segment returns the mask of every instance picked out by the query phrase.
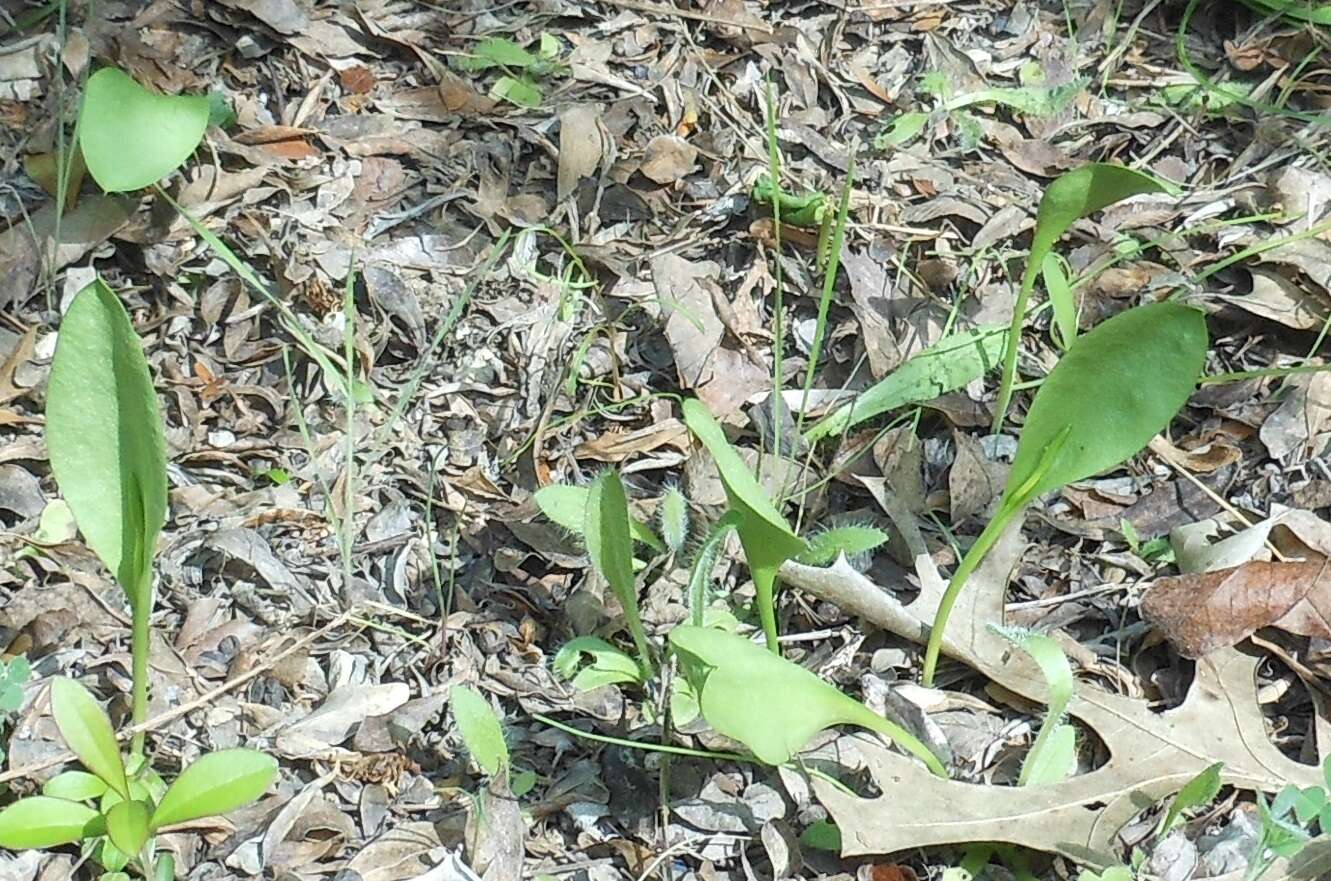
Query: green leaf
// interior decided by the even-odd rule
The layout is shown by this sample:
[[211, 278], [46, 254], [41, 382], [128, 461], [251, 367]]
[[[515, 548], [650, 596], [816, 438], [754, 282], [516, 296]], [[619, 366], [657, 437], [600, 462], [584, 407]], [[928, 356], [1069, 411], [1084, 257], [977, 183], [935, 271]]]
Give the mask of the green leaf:
[[1033, 659], [1044, 677], [1048, 688], [1047, 713], [1020, 773], [1018, 785], [1024, 786], [1058, 782], [1070, 775], [1075, 768], [1075, 729], [1062, 723], [1074, 691], [1074, 679], [1066, 656], [1055, 640], [1042, 634], [1012, 632], [997, 627], [1000, 633], [1013, 641]]
[[52, 470], [89, 546], [116, 576], [137, 614], [150, 604], [152, 556], [167, 510], [166, 458], [162, 424], [153, 384], [140, 342], [121, 303], [106, 285], [97, 279], [76, 295], [60, 327], [48, 385], [46, 412], [46, 436]]
[[806, 430], [805, 439], [812, 442], [837, 434], [888, 411], [907, 405], [930, 400], [965, 386], [998, 365], [1001, 359], [1007, 330], [1002, 328], [988, 328], [952, 334], [905, 362], [874, 385]]
[[800, 836], [799, 841], [802, 846], [816, 850], [828, 851], [839, 855], [842, 848], [842, 838], [839, 828], [830, 821], [822, 820], [814, 823], [807, 827]]
[[1006, 341], [1001, 389], [995, 412], [995, 432], [1001, 424], [1010, 401], [1016, 368], [1016, 354], [1026, 313], [1026, 305], [1045, 260], [1063, 234], [1078, 220], [1130, 196], [1152, 192], [1177, 193], [1178, 189], [1171, 184], [1130, 168], [1111, 164], [1093, 163], [1069, 171], [1052, 182], [1043, 195], [1037, 214], [1034, 236]]
[[1292, 19], [1323, 25], [1331, 25], [1331, 4], [1321, 3], [1313, 3], [1308, 0], [1243, 0], [1247, 5], [1265, 12], [1279, 14]]
[[852, 724], [878, 732], [920, 759], [937, 775], [947, 777], [943, 764], [923, 743], [899, 726], [878, 715], [807, 670], [739, 636], [714, 629], [680, 625], [669, 634], [672, 647], [679, 653], [689, 678], [697, 691], [702, 715], [715, 730], [746, 745], [760, 761], [773, 765], [784, 764], [816, 734], [835, 725]]
[[691, 568], [687, 594], [691, 623], [700, 627], [705, 623], [705, 617], [709, 599], [708, 595], [712, 577], [712, 573], [728, 533], [737, 526], [741, 518], [738, 512], [732, 510], [723, 515], [712, 528], [696, 555]]
[[203, 138], [211, 113], [211, 100], [206, 96], [165, 96], [151, 93], [119, 69], [104, 68], [91, 76], [87, 82], [78, 125], [79, 139], [87, 170], [98, 184], [108, 192], [133, 191], [151, 185], [180, 167], [193, 153]]
[[575, 688], [585, 691], [607, 685], [623, 683], [638, 683], [642, 681], [641, 667], [631, 657], [598, 637], [584, 636], [568, 641], [558, 651], [553, 662], [555, 672], [572, 683]]
[[43, 795], [71, 801], [99, 800], [106, 792], [109, 784], [94, 774], [75, 770], [61, 773], [44, 784], [42, 790]]
[[73, 680], [62, 677], [54, 680], [51, 687], [51, 704], [57, 727], [69, 748], [86, 768], [123, 796], [128, 797], [129, 789], [122, 759], [110, 719], [86, 688]]
[[86, 836], [99, 818], [97, 811], [80, 803], [42, 796], [20, 799], [0, 812], [0, 847], [13, 850], [55, 847], [81, 840]]
[[1299, 790], [1298, 797], [1295, 801], [1293, 808], [1295, 816], [1300, 823], [1306, 826], [1319, 816], [1328, 803], [1327, 792], [1320, 787], [1310, 786]]
[[831, 528], [814, 533], [809, 540], [808, 547], [799, 557], [800, 562], [814, 566], [822, 566], [832, 563], [841, 553], [850, 556], [866, 553], [880, 546], [888, 540], [888, 535], [882, 530], [869, 526], [848, 525]]
[[534, 787], [537, 781], [537, 775], [532, 769], [524, 769], [513, 775], [512, 781], [510, 789], [514, 797], [520, 798], [530, 792]]
[[1067, 277], [1064, 260], [1058, 254], [1050, 253], [1045, 256], [1042, 269], [1043, 280], [1053, 309], [1055, 337], [1060, 347], [1066, 350], [1075, 339], [1078, 331], [1075, 295]]
[[650, 647], [640, 616], [636, 582], [633, 569], [632, 547], [627, 499], [622, 482], [614, 470], [602, 474], [588, 489], [583, 528], [588, 553], [594, 566], [608, 582], [620, 603], [639, 654], [644, 678], [651, 676], [652, 665]]
[[145, 844], [150, 833], [149, 824], [151, 809], [147, 803], [135, 800], [122, 802], [113, 806], [106, 815], [107, 835], [118, 849], [127, 854], [138, 854]]
[[510, 76], [501, 76], [490, 89], [490, 97], [501, 100], [506, 100], [515, 105], [527, 109], [539, 108], [542, 102], [542, 93], [539, 87], [526, 78], [517, 78]]
[[682, 403], [686, 425], [710, 453], [717, 466], [731, 507], [739, 516], [737, 527], [747, 563], [756, 589], [759, 610], [769, 650], [778, 651], [775, 605], [775, 586], [777, 571], [786, 560], [796, 557], [806, 549], [806, 543], [794, 533], [735, 449], [729, 444], [722, 429], [702, 402], [690, 398]]
[[683, 493], [675, 486], [671, 486], [661, 499], [658, 509], [658, 518], [661, 535], [667, 547], [674, 553], [678, 553], [684, 545], [688, 537], [690, 518], [688, 502]]
[[[584, 540], [584, 519], [589, 487], [563, 484], [553, 484], [536, 490], [533, 497], [539, 509], [548, 519]], [[664, 552], [666, 547], [647, 525], [634, 518], [631, 523], [630, 528], [633, 538], [659, 552]]]
[[[1078, 339], [1041, 385], [1027, 416], [1004, 496], [1004, 504], [1022, 504], [1046, 492], [1117, 466], [1138, 452], [1175, 417], [1197, 384], [1207, 352], [1208, 340], [1204, 316], [1198, 310], [1169, 301], [1130, 309], [1106, 321]], [[1066, 432], [1065, 438], [1048, 463], [1040, 464], [1053, 441]]]
[[924, 129], [929, 119], [929, 114], [925, 112], [909, 111], [900, 114], [894, 118], [887, 129], [878, 134], [875, 138], [875, 147], [880, 150], [884, 150], [890, 147], [901, 147], [918, 137]]
[[1185, 811], [1193, 810], [1210, 804], [1217, 796], [1221, 787], [1221, 773], [1223, 769], [1223, 762], [1216, 762], [1197, 774], [1180, 789], [1170, 806], [1159, 829], [1158, 837], [1162, 838], [1169, 834]]
[[279, 765], [275, 759], [258, 751], [246, 749], [227, 749], [203, 755], [181, 773], [164, 794], [152, 815], [150, 825], [152, 831], [203, 817], [225, 814], [261, 798], [276, 777]]
[[465, 745], [478, 765], [491, 777], [507, 774], [509, 765], [508, 751], [499, 720], [487, 700], [471, 688], [458, 685], [450, 688], [450, 697], [454, 718]]
[[539, 59], [513, 41], [503, 38], [495, 37], [482, 40], [473, 47], [469, 55], [459, 59], [457, 63], [462, 70], [479, 71], [494, 67], [510, 67], [522, 69], [535, 65]]

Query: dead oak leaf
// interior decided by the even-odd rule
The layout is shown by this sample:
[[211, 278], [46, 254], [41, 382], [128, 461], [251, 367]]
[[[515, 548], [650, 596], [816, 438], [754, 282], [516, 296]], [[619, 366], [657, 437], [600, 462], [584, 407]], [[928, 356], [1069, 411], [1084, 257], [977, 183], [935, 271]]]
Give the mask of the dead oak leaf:
[[1262, 628], [1272, 626], [1300, 635], [1331, 638], [1331, 564], [1321, 559], [1301, 562], [1277, 562], [1255, 561], [1220, 571], [1187, 574], [1158, 579], [1145, 596], [1141, 607], [1144, 617], [1158, 627], [1183, 656], [1194, 659], [1236, 644]]

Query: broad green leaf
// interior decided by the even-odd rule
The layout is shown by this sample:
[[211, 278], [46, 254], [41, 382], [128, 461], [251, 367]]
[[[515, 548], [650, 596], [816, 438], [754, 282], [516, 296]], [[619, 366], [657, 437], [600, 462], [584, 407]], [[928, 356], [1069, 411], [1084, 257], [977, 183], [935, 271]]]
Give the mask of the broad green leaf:
[[715, 730], [746, 745], [760, 761], [773, 765], [784, 764], [819, 732], [836, 725], [850, 724], [877, 731], [923, 761], [937, 775], [947, 777], [942, 763], [923, 743], [899, 726], [878, 715], [807, 670], [735, 634], [693, 626], [678, 626], [670, 633], [670, 643], [683, 659], [686, 672], [697, 692], [702, 715]]
[[884, 150], [890, 147], [901, 147], [918, 137], [925, 127], [929, 119], [929, 114], [925, 112], [909, 111], [900, 114], [894, 118], [887, 128], [875, 137], [875, 147], [880, 150]]
[[80, 803], [42, 796], [37, 796], [16, 801], [0, 812], [0, 848], [15, 850], [56, 847], [83, 839], [95, 825], [99, 817], [97, 811]]
[[644, 678], [650, 676], [652, 668], [650, 648], [640, 616], [636, 582], [633, 567], [630, 521], [625, 491], [617, 472], [610, 470], [598, 477], [588, 489], [583, 531], [589, 556], [593, 564], [610, 585], [620, 603], [639, 654]]
[[89, 545], [126, 590], [137, 615], [150, 601], [152, 556], [167, 510], [166, 458], [162, 424], [153, 384], [141, 345], [128, 316], [114, 293], [98, 279], [76, 295], [60, 327], [47, 390], [46, 433], [50, 461], [58, 484]]
[[1217, 762], [1197, 774], [1180, 789], [1170, 806], [1159, 829], [1158, 837], [1163, 838], [1172, 830], [1184, 812], [1209, 805], [1216, 797], [1220, 791], [1223, 762]]
[[1331, 3], [1321, 2], [1310, 2], [1310, 0], [1243, 0], [1246, 4], [1260, 11], [1279, 14], [1292, 19], [1323, 25], [1331, 25]]
[[1065, 261], [1058, 254], [1050, 253], [1045, 256], [1042, 269], [1042, 274], [1046, 290], [1053, 308], [1055, 337], [1059, 346], [1065, 350], [1072, 344], [1078, 332], [1075, 294], [1069, 282], [1065, 269]]
[[799, 840], [802, 846], [818, 850], [827, 851], [839, 855], [842, 848], [842, 838], [839, 828], [830, 821], [822, 820], [814, 823], [807, 827], [801, 834]]
[[696, 554], [691, 568], [687, 595], [691, 623], [699, 627], [706, 623], [705, 618], [709, 600], [708, 595], [712, 577], [712, 573], [728, 533], [737, 526], [741, 519], [739, 514], [732, 510], [723, 515], [713, 527]]
[[640, 665], [626, 654], [601, 638], [585, 636], [568, 641], [558, 651], [553, 662], [553, 670], [580, 690], [590, 690], [606, 685], [625, 683], [637, 683], [643, 680]]
[[769, 650], [778, 652], [775, 606], [775, 583], [778, 570], [786, 560], [796, 557], [806, 549], [806, 543], [794, 533], [735, 449], [729, 444], [722, 429], [702, 402], [690, 398], [682, 403], [686, 425], [710, 453], [717, 466], [731, 507], [739, 516], [737, 527], [747, 563], [756, 589], [758, 606]]
[[46, 782], [42, 789], [43, 795], [72, 801], [96, 800], [102, 797], [108, 789], [108, 784], [95, 774], [79, 771], [66, 771]]
[[107, 835], [118, 849], [127, 854], [139, 854], [150, 833], [149, 824], [151, 809], [147, 803], [135, 800], [122, 802], [113, 806], [106, 815]]
[[472, 688], [458, 685], [451, 688], [449, 698], [455, 720], [465, 745], [478, 765], [491, 777], [507, 774], [509, 765], [508, 751], [500, 723], [488, 701]]
[[1058, 782], [1070, 775], [1075, 768], [1075, 729], [1062, 723], [1074, 691], [1074, 679], [1066, 656], [1055, 640], [1042, 634], [1014, 632], [998, 628], [999, 632], [1022, 648], [1035, 662], [1045, 679], [1048, 689], [1047, 712], [1020, 773], [1018, 785], [1024, 786]]
[[1319, 816], [1322, 810], [1327, 806], [1328, 800], [1326, 791], [1316, 786], [1309, 786], [1299, 790], [1298, 796], [1293, 805], [1294, 815], [1300, 823], [1306, 826]]
[[469, 55], [459, 58], [457, 65], [464, 70], [478, 71], [498, 66], [524, 69], [537, 63], [538, 58], [513, 41], [498, 36], [479, 41], [470, 51]]
[[808, 540], [808, 548], [799, 557], [800, 562], [814, 566], [822, 566], [832, 562], [843, 552], [848, 557], [869, 552], [888, 541], [888, 535], [883, 531], [875, 527], [867, 526], [847, 525], [822, 530], [813, 534]]
[[1001, 424], [1011, 399], [1012, 387], [1015, 379], [1016, 359], [1029, 296], [1044, 265], [1045, 259], [1065, 232], [1078, 220], [1114, 203], [1134, 195], [1156, 192], [1175, 194], [1179, 191], [1171, 184], [1130, 168], [1110, 164], [1092, 163], [1067, 172], [1051, 183], [1044, 193], [1037, 212], [1035, 232], [1006, 341], [1001, 389], [995, 412], [995, 432]]
[[[589, 487], [563, 484], [553, 484], [539, 489], [532, 495], [538, 507], [547, 518], [580, 538], [584, 538], [584, 519]], [[665, 552], [666, 547], [647, 525], [634, 518], [631, 522], [630, 528], [633, 538], [659, 552]]]
[[[1005, 493], [1005, 502], [1024, 503], [1045, 492], [1094, 475], [1120, 464], [1141, 450], [1183, 407], [1200, 377], [1208, 346], [1205, 318], [1198, 310], [1169, 301], [1127, 310], [1102, 323], [1078, 339], [1041, 385], [1027, 415]], [[1041, 459], [1052, 442], [1066, 431], [1066, 438], [1040, 475]]]
[[57, 727], [69, 748], [86, 768], [123, 796], [130, 792], [119, 748], [110, 719], [86, 688], [73, 680], [61, 677], [54, 680], [51, 687], [51, 704]]
[[660, 500], [658, 507], [658, 522], [661, 535], [666, 545], [672, 552], [677, 553], [682, 549], [688, 537], [690, 518], [688, 502], [683, 493], [675, 486], [671, 486]]
[[519, 107], [530, 109], [539, 108], [542, 102], [542, 93], [539, 87], [526, 78], [517, 78], [510, 76], [501, 76], [490, 89], [490, 97], [500, 100], [506, 100]]
[[278, 774], [278, 764], [275, 759], [258, 751], [246, 749], [227, 749], [203, 755], [183, 771], [165, 792], [152, 815], [149, 826], [154, 830], [204, 817], [224, 814], [255, 801], [265, 793]]
[[79, 140], [88, 172], [106, 192], [123, 192], [145, 188], [176, 170], [191, 156], [203, 138], [211, 113], [211, 100], [206, 96], [163, 96], [148, 91], [123, 72], [113, 68], [104, 68], [88, 78], [78, 124]]
[[877, 383], [806, 430], [805, 439], [812, 442], [843, 432], [849, 428], [896, 408], [933, 399], [967, 385], [998, 365], [1001, 359], [1007, 330], [1001, 328], [989, 328], [952, 334], [904, 363]]

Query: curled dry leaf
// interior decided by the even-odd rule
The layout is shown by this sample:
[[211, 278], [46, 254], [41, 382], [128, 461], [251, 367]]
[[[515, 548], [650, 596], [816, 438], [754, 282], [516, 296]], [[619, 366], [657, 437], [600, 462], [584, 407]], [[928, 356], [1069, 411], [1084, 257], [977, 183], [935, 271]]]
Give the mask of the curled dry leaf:
[[1298, 562], [1276, 562], [1254, 561], [1229, 569], [1212, 572], [1186, 574], [1157, 580], [1142, 602], [1142, 612], [1185, 657], [1196, 659], [1224, 647], [1232, 646], [1261, 628], [1272, 626], [1301, 635], [1331, 638], [1331, 565], [1324, 559]]

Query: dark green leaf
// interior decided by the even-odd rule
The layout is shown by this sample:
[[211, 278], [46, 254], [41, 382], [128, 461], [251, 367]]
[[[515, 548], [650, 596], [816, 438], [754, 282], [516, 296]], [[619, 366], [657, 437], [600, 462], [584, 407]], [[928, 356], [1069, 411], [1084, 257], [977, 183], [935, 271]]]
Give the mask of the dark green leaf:
[[828, 851], [839, 855], [842, 848], [842, 838], [839, 828], [832, 822], [824, 820], [815, 822], [805, 829], [799, 839], [802, 846], [816, 850]]
[[122, 796], [128, 796], [129, 790], [123, 762], [110, 720], [97, 702], [84, 686], [70, 679], [61, 677], [54, 680], [51, 689], [51, 703], [54, 716], [62, 737], [84, 766]]
[[52, 470], [86, 540], [127, 592], [137, 613], [151, 599], [151, 561], [167, 509], [166, 459], [162, 423], [148, 365], [127, 313], [113, 292], [98, 279], [77, 294], [61, 325], [49, 378], [46, 412], [46, 436]]
[[95, 181], [107, 192], [131, 191], [147, 187], [177, 169], [192, 155], [205, 133], [211, 113], [211, 100], [206, 96], [165, 96], [149, 92], [120, 70], [106, 67], [91, 76], [87, 83], [78, 125], [79, 139], [87, 169]]
[[98, 813], [91, 808], [76, 802], [42, 796], [20, 799], [0, 812], [0, 847], [12, 850], [54, 847], [78, 841], [84, 838], [91, 824], [98, 819]]

